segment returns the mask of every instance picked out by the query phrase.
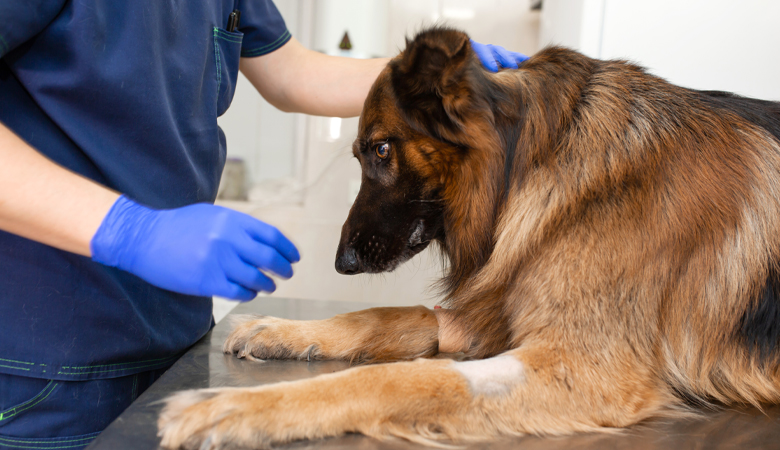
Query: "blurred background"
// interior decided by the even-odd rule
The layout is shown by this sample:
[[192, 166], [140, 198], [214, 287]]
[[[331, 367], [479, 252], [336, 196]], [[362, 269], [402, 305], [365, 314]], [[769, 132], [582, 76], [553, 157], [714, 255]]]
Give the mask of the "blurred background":
[[[403, 47], [405, 37], [430, 24], [446, 24], [466, 31], [473, 39], [530, 55], [551, 44], [566, 45], [598, 59], [629, 59], [676, 84], [699, 89], [718, 89], [770, 100], [780, 100], [780, 59], [776, 58], [780, 37], [780, 0], [294, 0], [274, 0], [291, 32], [305, 46], [325, 53], [360, 58], [395, 56]], [[264, 101], [241, 74], [231, 108], [218, 120], [228, 141], [228, 159], [217, 203], [252, 215], [281, 229], [298, 247], [303, 257], [292, 280], [278, 282], [274, 296], [307, 299], [359, 301], [369, 304], [433, 306], [438, 298], [430, 286], [440, 275], [443, 265], [429, 248], [391, 274], [347, 276], [337, 274], [333, 265], [341, 227], [360, 186], [360, 166], [351, 154], [351, 144], [356, 135], [357, 118], [345, 119], [282, 113]], [[219, 321], [236, 303], [215, 298], [215, 317]], [[349, 34], [352, 50], [338, 49], [345, 32]]]

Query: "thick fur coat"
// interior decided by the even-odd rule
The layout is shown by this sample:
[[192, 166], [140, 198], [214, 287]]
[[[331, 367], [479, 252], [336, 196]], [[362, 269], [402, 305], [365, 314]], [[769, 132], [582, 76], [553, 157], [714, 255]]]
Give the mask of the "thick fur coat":
[[[362, 188], [345, 224], [336, 261], [337, 271], [350, 274], [391, 270], [435, 241], [448, 260], [443, 302], [467, 361], [433, 359], [366, 365], [314, 379], [248, 389], [228, 389], [184, 392], [172, 398], [159, 421], [164, 446], [175, 448], [262, 446], [294, 440], [359, 432], [380, 438], [392, 435], [425, 442], [458, 442], [527, 433], [560, 434], [629, 426], [650, 416], [677, 415], [703, 404], [778, 403], [780, 395], [780, 104], [717, 92], [702, 92], [675, 86], [625, 61], [599, 61], [563, 48], [546, 48], [516, 69], [492, 74], [481, 68], [465, 34], [445, 27], [420, 32], [380, 75], [367, 98], [353, 150], [363, 169]], [[244, 318], [226, 343], [225, 351], [256, 358], [337, 358], [375, 362], [406, 360], [437, 354], [441, 338], [440, 321], [431, 309], [417, 308], [375, 308], [322, 321], [300, 322], [270, 318]]]

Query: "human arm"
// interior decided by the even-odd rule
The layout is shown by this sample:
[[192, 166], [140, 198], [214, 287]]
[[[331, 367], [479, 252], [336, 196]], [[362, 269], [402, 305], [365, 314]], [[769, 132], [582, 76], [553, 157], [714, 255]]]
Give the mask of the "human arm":
[[65, 169], [46, 158], [0, 123], [0, 229], [48, 245], [85, 256], [91, 256], [89, 244], [104, 217], [120, 194]]
[[297, 249], [277, 230], [249, 216], [218, 206], [202, 204], [167, 210], [155, 210], [138, 204], [92, 181], [82, 177], [50, 161], [0, 123], [0, 229], [44, 244], [92, 258], [99, 262], [128, 271], [159, 287], [191, 295], [216, 295], [245, 300], [253, 298], [258, 291], [274, 291], [275, 285], [259, 268], [289, 278], [292, 274], [290, 263], [299, 260]]
[[[350, 117], [359, 115], [368, 92], [373, 83], [389, 61], [389, 58], [359, 59], [326, 55], [306, 48], [293, 38], [287, 44], [272, 52], [259, 57], [241, 58], [240, 67], [242, 72], [264, 98], [277, 108], [286, 112], [300, 112], [314, 115], [344, 117]], [[474, 50], [482, 63], [489, 70], [495, 72], [500, 68], [516, 68], [528, 56], [508, 51], [500, 46], [486, 45], [471, 41]]]
[[359, 59], [326, 55], [306, 48], [292, 37], [289, 42], [273, 52], [259, 57], [241, 58], [240, 70], [266, 100], [280, 110], [287, 112], [299, 112], [315, 115], [338, 117], [350, 117], [359, 115], [369, 89], [381, 71], [388, 64], [389, 58]]

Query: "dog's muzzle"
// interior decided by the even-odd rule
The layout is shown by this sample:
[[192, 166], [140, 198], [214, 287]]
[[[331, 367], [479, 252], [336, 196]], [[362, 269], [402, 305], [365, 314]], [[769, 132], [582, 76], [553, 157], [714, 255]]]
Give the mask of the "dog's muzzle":
[[342, 274], [351, 275], [361, 273], [357, 256], [354, 248], [346, 248], [336, 260], [335, 267], [338, 273]]

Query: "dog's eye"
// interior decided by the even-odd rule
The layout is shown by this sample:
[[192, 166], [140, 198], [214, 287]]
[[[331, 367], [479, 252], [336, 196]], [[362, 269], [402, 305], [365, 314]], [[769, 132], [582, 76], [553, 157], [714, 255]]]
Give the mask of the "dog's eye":
[[386, 142], [382, 143], [375, 146], [375, 151], [377, 155], [380, 159], [385, 159], [389, 156], [390, 152], [390, 144]]

